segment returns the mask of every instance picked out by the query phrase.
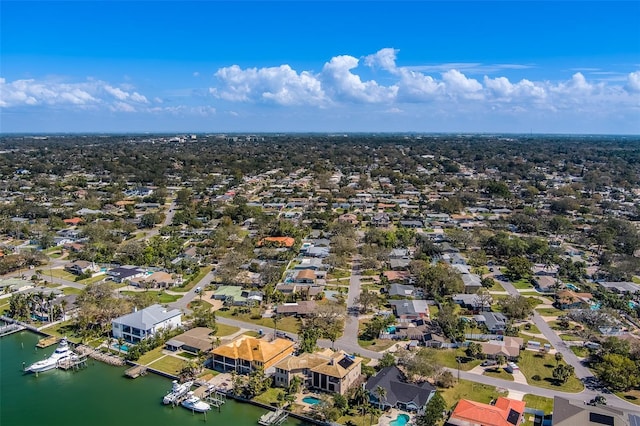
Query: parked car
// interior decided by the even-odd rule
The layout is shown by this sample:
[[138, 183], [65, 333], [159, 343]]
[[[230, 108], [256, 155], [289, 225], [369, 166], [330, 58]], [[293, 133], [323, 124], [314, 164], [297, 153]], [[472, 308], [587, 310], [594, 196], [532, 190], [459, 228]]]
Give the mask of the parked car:
[[497, 365], [497, 361], [495, 360], [486, 360], [481, 363], [481, 366], [485, 367], [489, 366], [493, 366]]

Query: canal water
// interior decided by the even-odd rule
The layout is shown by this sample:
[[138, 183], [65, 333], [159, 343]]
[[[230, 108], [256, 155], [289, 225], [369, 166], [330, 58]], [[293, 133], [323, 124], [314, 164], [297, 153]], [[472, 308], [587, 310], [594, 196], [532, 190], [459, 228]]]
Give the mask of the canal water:
[[[123, 373], [126, 368], [110, 366], [90, 359], [87, 368], [77, 371], [51, 370], [37, 375], [25, 375], [22, 371], [23, 362], [28, 365], [51, 354], [56, 346], [35, 350], [38, 336], [30, 332], [22, 331], [0, 339], [0, 426], [154, 426], [211, 425], [252, 426], [257, 425], [257, 420], [266, 410], [252, 405], [228, 399], [219, 412], [213, 408], [206, 416], [206, 422], [203, 414], [193, 414], [185, 408], [162, 405], [161, 399], [171, 387], [171, 380], [150, 373], [135, 380], [124, 378]], [[282, 425], [299, 426], [305, 424], [294, 419], [289, 419]]]

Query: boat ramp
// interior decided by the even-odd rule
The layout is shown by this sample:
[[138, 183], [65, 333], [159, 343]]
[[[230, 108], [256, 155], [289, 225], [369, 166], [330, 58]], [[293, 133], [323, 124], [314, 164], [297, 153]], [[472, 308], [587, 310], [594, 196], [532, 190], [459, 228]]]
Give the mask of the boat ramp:
[[288, 416], [288, 412], [281, 409], [277, 409], [276, 411], [266, 413], [266, 414], [262, 415], [258, 421], [258, 424], [265, 426], [270, 426], [279, 425], [285, 421]]

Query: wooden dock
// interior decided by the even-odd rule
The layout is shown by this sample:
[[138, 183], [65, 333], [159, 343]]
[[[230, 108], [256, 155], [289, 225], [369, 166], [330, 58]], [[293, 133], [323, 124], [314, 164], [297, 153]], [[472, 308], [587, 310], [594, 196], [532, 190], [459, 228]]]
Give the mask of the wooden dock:
[[81, 355], [86, 355], [96, 360], [104, 362], [108, 364], [117, 366], [121, 366], [125, 365], [125, 361], [121, 358], [115, 355], [98, 351], [88, 346], [84, 345], [78, 345], [75, 349], [76, 352]]
[[145, 375], [147, 370], [147, 366], [143, 365], [136, 365], [126, 370], [124, 374], [128, 377], [134, 379], [140, 376]]
[[45, 348], [55, 344], [60, 340], [57, 336], [49, 336], [39, 340], [36, 346], [39, 348]]
[[80, 357], [74, 357], [76, 358], [62, 360], [58, 362], [57, 367], [63, 370], [68, 370], [72, 369], [77, 370], [87, 366], [87, 356], [82, 356]]

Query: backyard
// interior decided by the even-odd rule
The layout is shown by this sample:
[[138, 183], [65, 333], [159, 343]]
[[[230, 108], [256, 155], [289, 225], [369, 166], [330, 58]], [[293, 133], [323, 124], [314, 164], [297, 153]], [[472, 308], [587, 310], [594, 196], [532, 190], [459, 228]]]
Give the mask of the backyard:
[[[582, 391], [584, 387], [582, 383], [573, 374], [564, 385], [556, 384], [556, 380], [553, 377], [553, 370], [556, 366], [556, 361], [552, 355], [545, 355], [543, 358], [539, 353], [523, 350], [520, 355], [520, 359], [517, 363], [521, 371], [525, 376], [528, 382], [533, 385], [544, 388], [567, 392], [578, 392]], [[539, 380], [534, 380], [534, 376], [539, 378]], [[564, 364], [564, 360], [559, 362]]]
[[[229, 309], [221, 309], [216, 311], [216, 315], [223, 317], [251, 323], [265, 327], [264, 328], [264, 332], [266, 333], [274, 329], [274, 321], [270, 318], [264, 318], [260, 317], [256, 318], [256, 314], [249, 312], [241, 312], [236, 308]], [[277, 323], [277, 329], [285, 332], [298, 333], [298, 327], [299, 321], [294, 317], [282, 317]]]
[[446, 403], [448, 409], [452, 408], [460, 399], [469, 398], [477, 402], [488, 403], [500, 396], [506, 396], [507, 392], [498, 392], [497, 388], [491, 386], [464, 380], [460, 380], [455, 386], [445, 389], [439, 389]]

